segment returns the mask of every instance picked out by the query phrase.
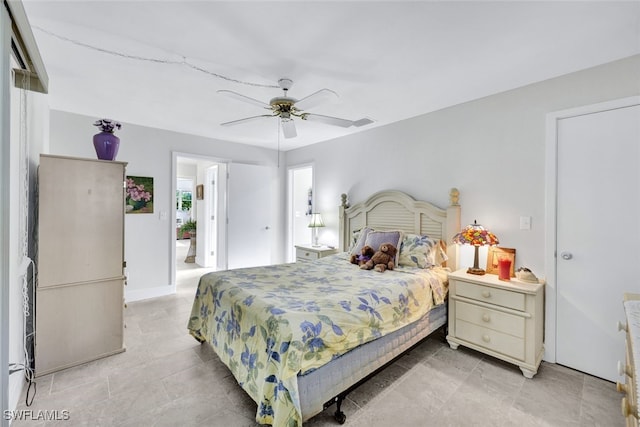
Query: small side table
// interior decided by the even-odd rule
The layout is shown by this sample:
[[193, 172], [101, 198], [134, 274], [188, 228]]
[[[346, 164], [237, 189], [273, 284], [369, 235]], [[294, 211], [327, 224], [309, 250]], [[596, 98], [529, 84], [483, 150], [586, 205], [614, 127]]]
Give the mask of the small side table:
[[531, 378], [536, 374], [543, 355], [543, 333], [544, 285], [540, 283], [528, 283], [517, 280], [500, 281], [496, 275], [487, 274], [482, 276], [469, 274], [464, 269], [449, 274], [449, 293], [448, 318], [449, 332], [446, 338], [451, 348], [456, 349], [460, 344], [519, 366], [525, 378]]
[[324, 245], [317, 247], [315, 247], [310, 244], [308, 245], [296, 245], [296, 262], [312, 261], [318, 259], [334, 254], [338, 252], [336, 248], [325, 246]]

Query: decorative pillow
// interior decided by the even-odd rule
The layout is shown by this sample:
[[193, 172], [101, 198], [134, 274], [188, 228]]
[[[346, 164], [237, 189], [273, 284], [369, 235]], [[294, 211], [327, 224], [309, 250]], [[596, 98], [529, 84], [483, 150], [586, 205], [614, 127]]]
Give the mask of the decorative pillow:
[[364, 228], [353, 232], [351, 238], [351, 244], [349, 252], [349, 255], [355, 254], [356, 255], [360, 255], [361, 250], [365, 243], [367, 236], [373, 229], [367, 227]]
[[436, 264], [437, 266], [446, 267], [446, 263], [448, 259], [447, 252], [447, 246], [445, 241], [441, 239], [438, 243], [438, 245], [437, 252], [435, 258]]
[[[383, 243], [392, 243], [395, 247], [399, 249], [402, 241], [402, 237], [403, 233], [400, 231], [370, 231], [367, 236], [364, 244], [372, 247], [376, 252]], [[400, 265], [398, 264], [399, 258], [399, 254], [400, 250], [398, 250], [394, 261], [395, 265]]]
[[405, 234], [403, 238], [399, 253], [399, 265], [407, 267], [429, 268], [435, 265], [439, 265], [447, 259], [442, 259], [442, 256], [446, 257], [441, 248], [438, 241], [425, 235]]

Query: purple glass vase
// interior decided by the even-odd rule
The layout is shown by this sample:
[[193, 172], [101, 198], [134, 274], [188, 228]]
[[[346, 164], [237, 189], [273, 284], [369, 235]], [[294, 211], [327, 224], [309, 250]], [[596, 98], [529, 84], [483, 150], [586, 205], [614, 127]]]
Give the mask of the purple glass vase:
[[105, 132], [103, 131], [93, 136], [93, 142], [97, 155], [98, 159], [114, 161], [118, 152], [120, 140], [117, 136], [110, 132]]

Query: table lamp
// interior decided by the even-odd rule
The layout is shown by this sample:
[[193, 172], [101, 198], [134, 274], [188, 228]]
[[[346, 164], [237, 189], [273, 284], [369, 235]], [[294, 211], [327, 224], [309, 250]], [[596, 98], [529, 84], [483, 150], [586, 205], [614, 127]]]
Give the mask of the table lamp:
[[479, 224], [474, 219], [474, 223], [467, 226], [459, 233], [453, 237], [452, 242], [458, 244], [462, 244], [473, 245], [475, 250], [474, 257], [474, 265], [467, 270], [468, 274], [484, 275], [486, 270], [479, 268], [478, 261], [478, 247], [487, 245], [492, 246], [499, 244], [498, 238], [492, 233]]
[[318, 238], [318, 233], [317, 229], [320, 227], [324, 227], [325, 225], [320, 214], [321, 213], [312, 213], [310, 222], [308, 226], [310, 228], [312, 228], [312, 234], [313, 240], [312, 247], [319, 247]]

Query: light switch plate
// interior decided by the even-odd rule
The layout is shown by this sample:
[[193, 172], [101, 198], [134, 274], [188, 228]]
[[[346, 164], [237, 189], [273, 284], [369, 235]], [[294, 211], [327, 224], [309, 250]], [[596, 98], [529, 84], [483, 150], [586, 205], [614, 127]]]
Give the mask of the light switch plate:
[[523, 230], [530, 230], [531, 228], [531, 217], [529, 216], [521, 216], [520, 219], [520, 229]]

